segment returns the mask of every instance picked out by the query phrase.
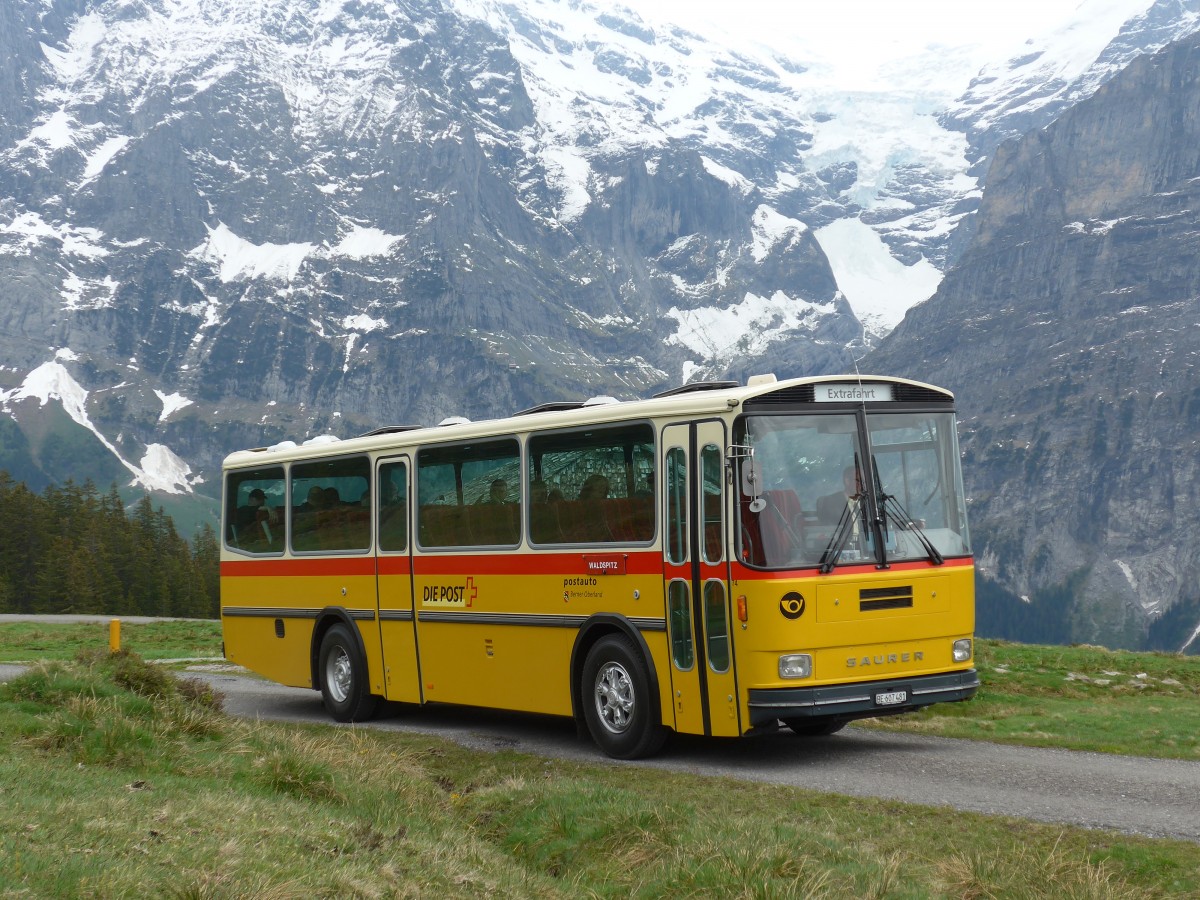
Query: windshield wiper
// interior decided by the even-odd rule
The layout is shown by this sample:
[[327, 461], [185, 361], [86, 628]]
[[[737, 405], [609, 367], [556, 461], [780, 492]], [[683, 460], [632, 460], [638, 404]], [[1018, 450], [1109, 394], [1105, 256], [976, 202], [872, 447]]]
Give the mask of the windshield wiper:
[[880, 489], [879, 494], [885, 519], [890, 518], [895, 525], [898, 531], [903, 530], [911, 531], [917, 538], [926, 552], [928, 559], [935, 565], [941, 565], [944, 561], [943, 556], [918, 524], [916, 520], [911, 517], [895, 496], [885, 493]]
[[854, 521], [859, 511], [862, 494], [857, 494], [847, 498], [847, 502], [830, 541], [822, 555], [819, 564], [819, 571], [823, 574], [828, 574], [836, 565], [852, 534]]

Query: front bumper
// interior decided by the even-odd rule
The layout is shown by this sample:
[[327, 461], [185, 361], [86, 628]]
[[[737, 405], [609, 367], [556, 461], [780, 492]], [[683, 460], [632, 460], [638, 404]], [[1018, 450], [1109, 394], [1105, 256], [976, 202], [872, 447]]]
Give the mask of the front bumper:
[[[981, 684], [976, 670], [971, 669], [964, 672], [890, 679], [822, 687], [755, 689], [749, 690], [750, 723], [752, 727], [765, 724], [777, 719], [827, 718], [854, 719], [908, 712], [936, 703], [966, 700], [973, 697]], [[880, 699], [893, 699], [903, 691], [905, 700], [892, 703], [880, 703]]]

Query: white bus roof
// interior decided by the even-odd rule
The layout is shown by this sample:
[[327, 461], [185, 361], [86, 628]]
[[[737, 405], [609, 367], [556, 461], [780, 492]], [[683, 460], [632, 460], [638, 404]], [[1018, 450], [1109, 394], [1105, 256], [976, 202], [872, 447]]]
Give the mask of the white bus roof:
[[806, 377], [776, 381], [773, 376], [753, 376], [745, 386], [731, 382], [699, 383], [683, 386], [648, 399], [618, 402], [610, 398], [549, 403], [502, 418], [473, 421], [452, 417], [435, 426], [399, 426], [383, 427], [367, 434], [343, 440], [321, 435], [300, 443], [285, 441], [270, 447], [236, 451], [225, 457], [223, 466], [227, 468], [333, 456], [387, 449], [395, 446], [462, 441], [536, 430], [548, 430], [653, 418], [695, 417], [707, 414], [723, 414], [739, 408], [748, 400], [802, 386], [829, 383], [849, 385], [879, 383], [908, 386], [938, 393], [948, 400], [953, 400], [953, 393], [934, 385], [892, 376], [842, 374]]

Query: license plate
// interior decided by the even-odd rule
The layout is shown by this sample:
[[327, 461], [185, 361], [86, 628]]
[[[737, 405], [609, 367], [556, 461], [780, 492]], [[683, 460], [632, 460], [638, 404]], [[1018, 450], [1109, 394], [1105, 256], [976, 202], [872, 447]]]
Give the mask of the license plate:
[[884, 692], [877, 693], [875, 696], [875, 704], [878, 706], [885, 706], [902, 704], [907, 701], [907, 691], [901, 689], [900, 691]]

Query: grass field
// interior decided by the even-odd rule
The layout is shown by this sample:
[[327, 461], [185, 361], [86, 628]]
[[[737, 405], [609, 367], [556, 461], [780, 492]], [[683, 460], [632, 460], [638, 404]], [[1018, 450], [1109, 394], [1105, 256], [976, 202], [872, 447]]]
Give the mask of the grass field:
[[1016, 644], [979, 639], [976, 662], [984, 686], [969, 703], [936, 705], [912, 716], [875, 720], [871, 727], [1034, 746], [1060, 747], [1131, 755], [1200, 760], [1200, 657], [1171, 654], [1111, 651], [1095, 647], [1066, 647]]
[[[110, 619], [102, 622], [0, 622], [0, 663], [74, 659], [79, 653], [109, 648]], [[120, 622], [120, 642], [122, 648], [131, 650], [146, 660], [210, 658], [220, 658], [222, 654], [220, 621], [214, 620], [159, 620], [145, 623]]]
[[[969, 703], [937, 705], [917, 714], [858, 723], [867, 727], [1035, 746], [1049, 746], [1133, 755], [1200, 760], [1200, 657], [1105, 650], [1101, 648], [1023, 645], [985, 639], [977, 641], [977, 664], [984, 686]], [[24, 623], [0, 622], [0, 662], [71, 659], [80, 652], [108, 647], [108, 624]], [[221, 658], [220, 625], [215, 621], [163, 621], [144, 624], [121, 623], [122, 646], [148, 660]]]
[[481, 754], [435, 738], [358, 729], [257, 723], [225, 716], [212, 690], [142, 662], [136, 655], [101, 649], [67, 662], [40, 663], [0, 688], [0, 897], [513, 897], [1152, 898], [1200, 896], [1200, 847], [915, 806], [623, 766], [578, 764], [506, 752]]

